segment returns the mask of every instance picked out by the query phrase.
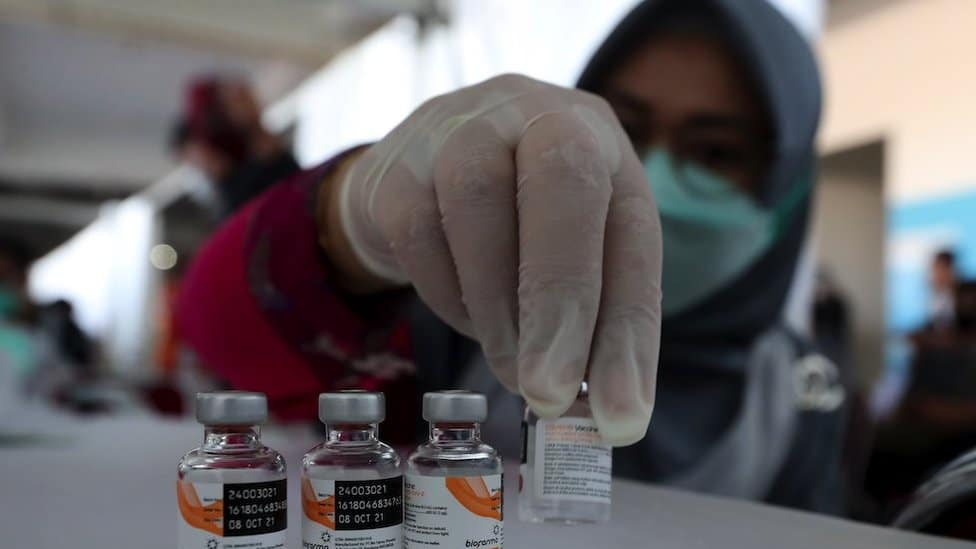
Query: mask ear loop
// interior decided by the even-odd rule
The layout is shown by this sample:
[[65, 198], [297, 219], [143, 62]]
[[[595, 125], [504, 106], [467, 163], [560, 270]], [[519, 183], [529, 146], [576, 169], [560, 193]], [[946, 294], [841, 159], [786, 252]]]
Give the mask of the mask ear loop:
[[789, 191], [783, 199], [774, 208], [774, 227], [773, 242], [777, 241], [786, 231], [800, 205], [809, 194], [812, 189], [814, 181], [816, 177], [816, 168], [810, 168]]

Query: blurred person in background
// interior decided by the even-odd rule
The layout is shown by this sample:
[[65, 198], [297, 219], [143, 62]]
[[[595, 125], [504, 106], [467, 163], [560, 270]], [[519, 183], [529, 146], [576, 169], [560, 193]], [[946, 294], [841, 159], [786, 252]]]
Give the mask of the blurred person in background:
[[933, 257], [930, 269], [929, 280], [930, 288], [929, 301], [927, 309], [927, 329], [937, 332], [951, 331], [955, 327], [956, 321], [956, 293], [957, 279], [955, 253], [950, 250], [941, 250]]
[[931, 349], [939, 353], [955, 348], [965, 351], [972, 338], [972, 320], [970, 316], [971, 281], [966, 281], [958, 272], [956, 255], [953, 250], [943, 249], [932, 255], [928, 273], [929, 291], [925, 322], [917, 329], [909, 334], [909, 338], [915, 348], [917, 360], [927, 361], [926, 353]]
[[976, 281], [969, 280], [958, 283], [956, 287], [955, 314], [957, 330], [972, 343], [976, 338]]
[[958, 271], [955, 251], [944, 249], [932, 256], [929, 273], [930, 292], [926, 322], [918, 329], [908, 335], [912, 350], [907, 386], [901, 394], [892, 413], [879, 422], [878, 437], [873, 449], [866, 482], [866, 492], [877, 501], [882, 513], [892, 515], [931, 474], [963, 453], [976, 447], [976, 283], [964, 280]]
[[261, 109], [250, 86], [243, 79], [229, 76], [207, 75], [195, 79], [187, 84], [183, 101], [183, 113], [174, 126], [170, 139], [170, 147], [182, 160], [199, 169], [213, 185], [217, 202], [215, 206], [219, 216], [225, 217], [280, 179], [299, 169], [294, 157], [281, 140], [266, 129], [261, 120]]
[[27, 274], [32, 258], [27, 248], [17, 241], [0, 238], [0, 411], [5, 411], [36, 397], [49, 401], [55, 400], [60, 392], [73, 378], [73, 369], [60, 353], [56, 342], [40, 323], [38, 309], [27, 294]]
[[264, 391], [279, 418], [313, 418], [317, 392], [347, 387], [385, 390], [397, 414], [384, 429], [395, 436], [413, 432], [419, 391], [459, 386], [487, 393], [492, 407], [485, 437], [510, 452], [517, 447], [522, 396], [539, 415], [557, 417], [572, 403], [586, 375], [595, 419], [605, 439], [615, 446], [614, 471], [620, 475], [674, 486], [825, 512], [839, 511], [839, 461], [843, 416], [837, 400], [801, 393], [794, 383], [811, 352], [808, 342], [784, 325], [784, 308], [807, 230], [821, 96], [819, 74], [810, 47], [791, 24], [764, 0], [663, 0], [642, 2], [620, 23], [588, 63], [574, 91], [509, 74], [430, 100], [376, 144], [348, 151], [245, 204], [201, 250], [185, 281], [177, 315], [181, 333], [208, 367], [230, 387]]
[[158, 344], [155, 355], [155, 361], [160, 367], [164, 375], [170, 376], [177, 372], [183, 345], [180, 341], [176, 331], [174, 311], [179, 294], [181, 281], [183, 274], [182, 263], [163, 272], [162, 293], [159, 306], [159, 318], [158, 322], [159, 332], [157, 336]]
[[71, 303], [63, 299], [59, 299], [51, 303], [41, 306], [38, 313], [39, 324], [46, 333], [56, 342], [59, 353], [77, 369], [79, 374], [86, 378], [95, 375], [95, 348], [92, 341], [78, 325], [75, 318], [74, 308]]
[[844, 371], [848, 371], [850, 351], [851, 328], [850, 309], [847, 299], [830, 271], [823, 266], [817, 273], [814, 293], [813, 316], [813, 334], [819, 349]]

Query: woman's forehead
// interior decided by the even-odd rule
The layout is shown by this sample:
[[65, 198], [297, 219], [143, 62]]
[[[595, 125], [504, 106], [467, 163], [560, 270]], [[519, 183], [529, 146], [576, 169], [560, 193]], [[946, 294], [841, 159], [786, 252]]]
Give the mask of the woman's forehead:
[[656, 38], [639, 47], [610, 77], [607, 88], [610, 93], [626, 94], [631, 99], [638, 100], [660, 117], [681, 117], [703, 113], [719, 114], [761, 120], [763, 111], [759, 97], [744, 67], [719, 41], [697, 33], [693, 34], [670, 34]]

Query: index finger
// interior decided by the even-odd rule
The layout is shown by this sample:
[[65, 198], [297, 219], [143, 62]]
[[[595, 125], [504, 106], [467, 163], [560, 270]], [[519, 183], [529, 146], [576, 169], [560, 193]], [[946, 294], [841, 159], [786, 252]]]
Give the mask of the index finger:
[[642, 439], [645, 435], [654, 406], [661, 319], [660, 309], [661, 289], [662, 236], [655, 203], [639, 161], [631, 152], [622, 159], [621, 170], [613, 179], [613, 192], [607, 219], [603, 266], [604, 272], [600, 306], [589, 369], [589, 396], [594, 418], [604, 440], [615, 446], [629, 445]]
[[520, 391], [532, 409], [542, 417], [555, 417], [565, 412], [575, 399], [585, 372], [599, 304], [602, 273], [604, 228], [611, 191], [608, 169], [597, 140], [584, 120], [570, 110], [540, 114], [529, 123], [518, 146], [516, 155], [519, 256], [518, 304], [519, 314], [518, 374]]

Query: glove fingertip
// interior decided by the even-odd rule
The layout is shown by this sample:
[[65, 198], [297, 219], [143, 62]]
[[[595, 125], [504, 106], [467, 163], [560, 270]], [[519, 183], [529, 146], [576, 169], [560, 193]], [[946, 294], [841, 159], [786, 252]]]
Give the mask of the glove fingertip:
[[575, 400], [576, 393], [561, 395], [548, 390], [543, 393], [532, 388], [528, 388], [523, 384], [519, 383], [519, 391], [525, 399], [527, 404], [539, 417], [547, 419], [552, 419], [560, 417], [568, 410]]
[[511, 355], [488, 356], [489, 367], [498, 381], [510, 392], [516, 394], [520, 392], [518, 375], [516, 358]]
[[598, 428], [604, 441], [615, 447], [627, 446], [637, 443], [645, 437], [650, 423], [654, 405], [653, 399], [649, 402], [639, 398], [627, 398], [627, 402], [622, 402], [625, 397], [621, 394], [607, 402], [591, 390], [590, 396], [592, 412]]
[[602, 437], [606, 443], [614, 447], [618, 447], [629, 446], [640, 441], [645, 437], [649, 424], [649, 417], [645, 418], [629, 418], [625, 419], [619, 418], [609, 422], [596, 417], [596, 421]]

